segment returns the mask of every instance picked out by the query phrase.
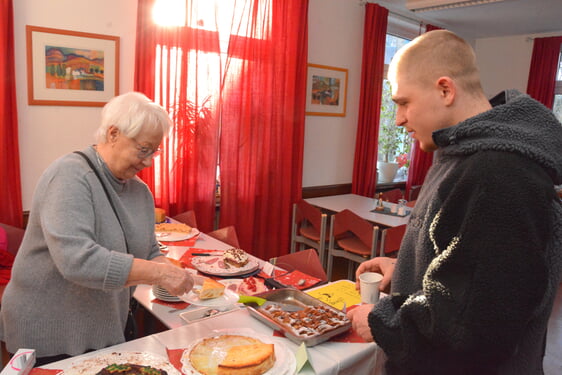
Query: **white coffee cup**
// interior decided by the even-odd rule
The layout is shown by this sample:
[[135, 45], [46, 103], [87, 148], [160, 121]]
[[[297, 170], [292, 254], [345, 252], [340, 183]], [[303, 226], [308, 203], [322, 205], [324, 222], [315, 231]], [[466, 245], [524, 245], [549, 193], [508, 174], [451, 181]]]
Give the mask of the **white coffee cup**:
[[381, 274], [373, 272], [366, 272], [359, 275], [360, 285], [360, 291], [361, 299], [362, 303], [371, 304], [375, 304], [379, 299], [379, 287], [383, 277]]

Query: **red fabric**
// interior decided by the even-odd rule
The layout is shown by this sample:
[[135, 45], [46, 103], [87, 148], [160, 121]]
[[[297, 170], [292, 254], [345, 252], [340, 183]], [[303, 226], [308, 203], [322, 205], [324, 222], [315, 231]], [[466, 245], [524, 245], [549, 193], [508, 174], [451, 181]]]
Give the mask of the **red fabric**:
[[[199, 228], [204, 232], [211, 232], [215, 210], [215, 178], [217, 157], [220, 153], [221, 198], [220, 227], [232, 225], [236, 227], [241, 247], [257, 256], [266, 259], [289, 251], [291, 204], [301, 198], [307, 51], [307, 19], [308, 1], [296, 0], [285, 1], [259, 0], [237, 1], [236, 5], [241, 11], [232, 18], [228, 51], [220, 51], [219, 34], [208, 21], [204, 25], [206, 30], [199, 29], [196, 22], [202, 18], [194, 8], [186, 12], [193, 17], [187, 21], [188, 26], [160, 28], [153, 25], [150, 15], [154, 0], [139, 0], [137, 30], [136, 90], [143, 92], [173, 112], [175, 125], [172, 135], [163, 146], [163, 156], [157, 162], [160, 168], [148, 170], [140, 175], [153, 190], [157, 206], [164, 208], [170, 216], [192, 208], [197, 214]], [[183, 113], [189, 109], [176, 105], [188, 100], [205, 109], [201, 113], [206, 120], [193, 125]], [[161, 49], [167, 60], [160, 58], [161, 66], [154, 63], [157, 57], [158, 44], [171, 47], [178, 46], [185, 52], [177, 60], [181, 70], [175, 74], [171, 69], [175, 60], [171, 50]], [[178, 87], [173, 85], [175, 76], [183, 77]], [[220, 64], [220, 58], [226, 58], [224, 68]], [[159, 173], [157, 180], [153, 178], [156, 169]], [[227, 7], [220, 7], [215, 12], [223, 11]]]
[[171, 364], [181, 373], [183, 365], [181, 362], [181, 358], [185, 349], [172, 349], [166, 348], [167, 352], [168, 358]]
[[[187, 12], [193, 17], [187, 21], [188, 27], [161, 27], [152, 23], [152, 10], [155, 0], [139, 0], [138, 5], [136, 57], [135, 76], [135, 90], [144, 93], [166, 108], [173, 118], [174, 126], [169, 136], [163, 143], [161, 157], [154, 160], [155, 167], [143, 170], [139, 175], [148, 185], [154, 194], [156, 206], [163, 208], [171, 216], [192, 209], [197, 213], [199, 229], [205, 232], [213, 229], [215, 210], [215, 191], [218, 138], [218, 104], [220, 83], [218, 79], [220, 70], [219, 59], [219, 32], [200, 29], [195, 26], [198, 19], [198, 13], [194, 9]], [[183, 77], [176, 80], [169, 77]], [[206, 28], [214, 26], [206, 24]]]
[[170, 302], [161, 300], [157, 298], [151, 300], [151, 303], [156, 303], [165, 306], [173, 308], [180, 310], [184, 309], [190, 306], [190, 304], [186, 302]]
[[384, 73], [384, 61], [388, 15], [388, 10], [376, 4], [368, 3], [366, 7], [363, 47], [363, 57], [361, 79], [359, 116], [356, 140], [352, 187], [352, 193], [370, 197], [374, 196], [376, 188], [376, 171], [382, 89], [382, 85]]
[[[290, 245], [291, 204], [301, 199], [305, 106], [307, 50], [307, 21], [308, 1], [298, 0], [276, 1], [247, 1], [248, 21], [235, 20], [233, 24], [243, 28], [247, 37], [231, 37], [225, 72], [224, 86], [225, 98], [222, 104], [222, 119], [220, 157], [221, 179], [221, 194], [220, 227], [235, 225], [241, 248], [260, 258], [265, 259], [288, 253]], [[269, 11], [264, 17], [260, 17], [260, 7]]]
[[562, 36], [555, 37], [537, 38], [534, 41], [528, 81], [527, 92], [529, 95], [551, 109], [553, 108], [556, 76], [558, 68], [558, 64], [562, 42]]
[[[428, 171], [432, 164], [433, 160], [433, 153], [426, 152], [420, 149], [418, 140], [416, 140], [413, 145], [410, 158], [410, 164], [406, 186], [406, 196], [409, 196], [409, 193], [412, 186], [422, 185], [424, 181]], [[441, 30], [442, 28], [429, 24], [426, 24], [426, 32], [434, 30]]]
[[[282, 274], [284, 275], [274, 277], [274, 280], [288, 287], [293, 287], [300, 290], [306, 289], [311, 287], [319, 283], [322, 280], [302, 272], [298, 270], [295, 270], [288, 273]], [[299, 283], [302, 279], [304, 281], [300, 286]]]
[[0, 44], [1, 48], [0, 69], [0, 114], [2, 114], [0, 122], [0, 182], [0, 222], [21, 228], [23, 224], [21, 183], [18, 138], [18, 127], [16, 97], [14, 45], [13, 5], [11, 0], [1, 0], [0, 5]]
[[13, 254], [12, 254], [7, 251], [0, 249], [0, 285], [5, 285], [9, 282], [11, 275], [11, 269], [15, 258]]

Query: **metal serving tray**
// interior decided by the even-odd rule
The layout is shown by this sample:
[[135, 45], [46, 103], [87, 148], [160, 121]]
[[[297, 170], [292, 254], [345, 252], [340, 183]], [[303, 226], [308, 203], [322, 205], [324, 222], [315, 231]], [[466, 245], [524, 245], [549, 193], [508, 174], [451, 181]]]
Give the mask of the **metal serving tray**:
[[[295, 343], [300, 344], [304, 342], [306, 346], [315, 346], [335, 336], [348, 331], [351, 327], [351, 322], [349, 321], [342, 325], [322, 333], [310, 336], [303, 336], [295, 334], [289, 327], [269, 317], [269, 315], [256, 305], [248, 305], [248, 309], [251, 315], [262, 322], [274, 329], [283, 331], [286, 337]], [[305, 307], [309, 306], [316, 307], [321, 307], [339, 314], [345, 314], [329, 305], [299, 290], [290, 288], [284, 288], [262, 293], [256, 295], [269, 301], [285, 303]]]

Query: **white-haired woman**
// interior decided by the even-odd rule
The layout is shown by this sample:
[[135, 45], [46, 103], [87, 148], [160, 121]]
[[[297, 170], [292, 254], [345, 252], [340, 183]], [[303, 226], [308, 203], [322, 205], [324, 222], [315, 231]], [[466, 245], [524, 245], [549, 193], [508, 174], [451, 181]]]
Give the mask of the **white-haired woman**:
[[136, 175], [141, 170], [152, 165], [152, 160], [164, 136], [168, 133], [171, 123], [165, 110], [140, 93], [128, 93], [114, 98], [103, 108], [101, 124], [96, 135], [97, 143], [78, 153], [71, 153], [56, 160], [43, 174], [36, 187], [26, 233], [14, 263], [11, 280], [6, 288], [2, 301], [0, 315], [0, 339], [6, 342], [7, 350], [12, 353], [19, 348], [35, 348], [38, 365], [124, 342], [130, 302], [134, 286], [140, 284], [157, 284], [167, 289], [171, 294], [181, 295], [193, 287], [193, 279], [188, 272], [169, 263], [160, 252], [154, 233], [154, 201], [149, 189]]

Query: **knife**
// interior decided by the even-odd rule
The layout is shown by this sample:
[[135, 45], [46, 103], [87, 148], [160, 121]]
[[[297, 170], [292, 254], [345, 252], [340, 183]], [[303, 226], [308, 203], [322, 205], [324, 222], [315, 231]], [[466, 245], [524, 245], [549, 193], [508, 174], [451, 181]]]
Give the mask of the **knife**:
[[276, 306], [287, 312], [294, 312], [303, 310], [302, 306], [274, 301], [267, 300], [263, 298], [255, 296], [248, 296], [240, 295], [238, 302], [245, 304], [256, 305], [260, 308], [264, 308], [268, 306]]

